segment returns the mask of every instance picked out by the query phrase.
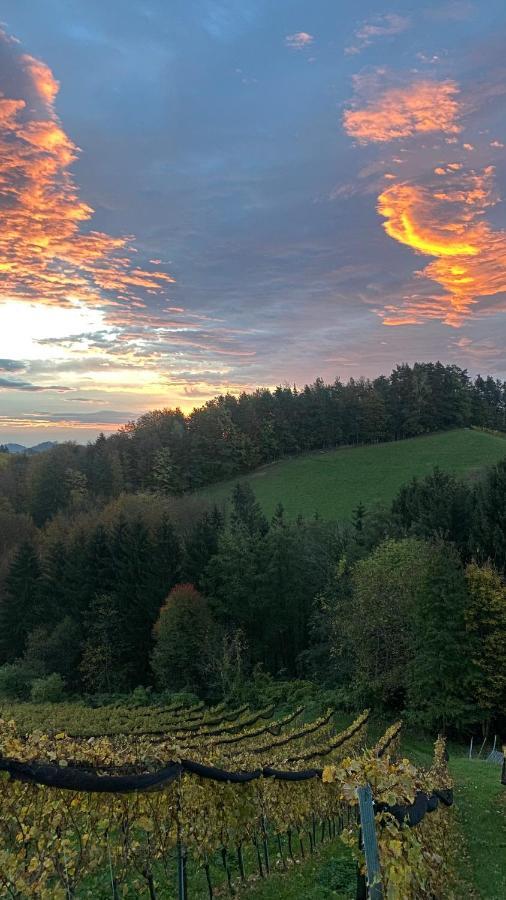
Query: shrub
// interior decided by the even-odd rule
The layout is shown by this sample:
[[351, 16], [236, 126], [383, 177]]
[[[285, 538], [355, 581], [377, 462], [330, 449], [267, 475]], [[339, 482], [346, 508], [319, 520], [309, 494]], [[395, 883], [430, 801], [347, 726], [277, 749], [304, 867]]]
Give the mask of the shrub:
[[158, 700], [162, 705], [173, 706], [184, 706], [189, 708], [199, 703], [199, 698], [197, 694], [186, 691], [173, 692], [166, 690], [156, 696]]
[[31, 682], [33, 678], [33, 671], [21, 662], [7, 663], [0, 667], [0, 697], [11, 700], [25, 700], [29, 698]]
[[152, 689], [140, 685], [135, 688], [127, 699], [127, 706], [139, 707], [148, 706], [152, 701]]
[[54, 703], [59, 702], [64, 698], [65, 692], [65, 683], [62, 677], [59, 673], [54, 673], [34, 680], [31, 687], [31, 700], [35, 703]]

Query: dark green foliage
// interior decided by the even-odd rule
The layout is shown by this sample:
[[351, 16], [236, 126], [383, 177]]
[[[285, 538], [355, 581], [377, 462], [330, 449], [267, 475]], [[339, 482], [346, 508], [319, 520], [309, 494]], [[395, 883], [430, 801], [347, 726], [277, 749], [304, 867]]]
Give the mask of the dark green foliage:
[[440, 545], [433, 549], [416, 591], [412, 658], [408, 667], [408, 703], [412, 719], [434, 731], [460, 726], [471, 720], [475, 712], [472, 707], [473, 686], [476, 679], [471, 640], [466, 628], [466, 611], [469, 601], [468, 590], [464, 570], [458, 557], [447, 545]]
[[56, 673], [62, 676], [69, 685], [75, 687], [79, 686], [78, 669], [80, 659], [82, 634], [80, 627], [71, 617], [65, 616], [52, 629], [43, 625], [38, 626], [28, 635], [23, 659], [27, 666], [41, 677]]
[[59, 673], [53, 673], [43, 677], [34, 679], [31, 685], [30, 698], [33, 703], [55, 703], [60, 702], [64, 699], [65, 693], [65, 682]]
[[33, 671], [21, 662], [7, 663], [0, 667], [0, 698], [11, 700], [28, 700], [30, 695], [31, 685], [32, 681], [35, 676]]
[[183, 554], [182, 544], [169, 517], [164, 515], [152, 534], [150, 551], [151, 559], [149, 566], [149, 580], [148, 589], [153, 596], [153, 607], [159, 608], [161, 602], [173, 586], [180, 580]]
[[42, 525], [61, 510], [76, 508], [85, 504], [88, 492], [87, 479], [83, 470], [84, 448], [68, 443], [53, 447], [51, 450], [31, 456], [27, 479], [28, 509], [36, 525]]
[[178, 494], [182, 492], [185, 486], [184, 479], [180, 471], [174, 463], [170, 447], [161, 447], [154, 455], [152, 475], [154, 489], [166, 494]]
[[197, 521], [189, 531], [184, 542], [184, 551], [183, 570], [185, 580], [193, 584], [200, 590], [203, 586], [203, 577], [208, 564], [217, 551], [219, 538], [224, 525], [224, 517], [215, 505], [210, 512], [206, 511], [202, 517]]
[[215, 626], [205, 598], [191, 585], [180, 584], [172, 590], [161, 609], [154, 629], [156, 641], [152, 656], [152, 665], [158, 687], [172, 691], [187, 690], [201, 692], [208, 681], [213, 657], [217, 647]]
[[230, 527], [221, 536], [217, 553], [209, 563], [205, 584], [212, 610], [223, 628], [239, 628], [245, 633], [252, 665], [261, 662], [271, 672], [285, 671], [292, 675], [297, 673], [299, 657], [307, 650], [309, 623], [313, 608], [313, 599], [326, 582], [330, 570], [337, 560], [342, 545], [335, 525], [317, 522], [284, 524], [279, 515], [270, 530], [264, 531], [264, 522], [260, 519], [260, 529], [247, 517], [250, 528], [236, 516]]
[[40, 595], [40, 569], [38, 556], [34, 547], [29, 541], [21, 545], [12, 562], [4, 584], [0, 602], [0, 661], [10, 662], [23, 654], [27, 635], [38, 623]]
[[483, 561], [490, 559], [499, 570], [506, 571], [506, 459], [489, 469], [482, 483], [477, 486], [475, 494], [475, 506], [472, 519], [469, 523], [470, 527], [470, 546], [471, 552]]
[[118, 626], [118, 619], [115, 598], [107, 594], [95, 596], [90, 608], [86, 629], [87, 638], [83, 648], [82, 658], [79, 668], [85, 688], [93, 693], [111, 693], [124, 690], [129, 686], [129, 675], [125, 641], [121, 630]]
[[180, 549], [171, 525], [167, 520], [162, 521], [153, 538], [140, 518], [130, 521], [120, 518], [116, 524], [110, 537], [113, 578], [109, 591], [123, 648], [123, 669], [128, 675], [128, 682], [133, 685], [142, 683], [149, 678], [148, 660], [152, 644], [151, 633], [161, 602], [177, 579], [180, 565]]
[[472, 506], [472, 492], [469, 486], [458, 480], [451, 474], [443, 472], [436, 468], [423, 480], [413, 479], [411, 483], [402, 488], [392, 506], [392, 513], [399, 526], [407, 532], [422, 537], [435, 537], [455, 543], [464, 554], [468, 545]]
[[473, 695], [474, 702], [480, 711], [486, 729], [490, 724], [490, 719], [500, 713], [499, 729], [506, 719], [506, 653], [506, 585], [498, 573], [488, 564], [480, 567], [474, 563], [467, 567], [466, 574], [469, 596], [466, 612], [466, 628], [471, 644], [472, 661], [476, 671]]
[[237, 483], [232, 492], [232, 503], [231, 522], [232, 528], [245, 530], [250, 536], [254, 537], [255, 535], [262, 536], [267, 533], [269, 526], [267, 520], [263, 514], [260, 506], [250, 485], [246, 483]]
[[406, 696], [406, 678], [407, 668], [413, 654], [418, 587], [427, 567], [432, 550], [424, 541], [409, 539], [399, 541], [389, 540], [381, 544], [370, 554], [359, 561], [351, 568], [351, 600], [335, 604], [333, 627], [336, 648], [341, 656], [352, 655], [354, 661], [352, 682], [358, 704], [387, 708], [403, 708]]
[[[310, 455], [257, 471], [255, 484], [277, 483], [267, 517], [243, 473], [292, 454], [410, 437], [472, 425], [505, 430], [506, 391], [503, 383], [478, 377], [474, 382], [458, 367], [429, 363], [398, 366], [391, 376], [326, 384], [320, 379], [301, 390], [288, 387], [218, 397], [186, 416], [179, 410], [157, 410], [87, 447], [61, 445], [34, 457], [4, 458], [0, 471], [0, 665], [0, 690], [25, 699], [35, 678], [40, 696], [58, 693], [64, 681], [69, 691], [116, 692], [156, 684], [171, 692], [184, 688], [209, 696], [253, 697], [262, 679], [282, 699], [282, 677], [314, 677], [344, 704], [370, 703], [407, 714], [429, 728], [499, 723], [504, 699], [504, 589], [500, 575], [506, 570], [506, 460], [472, 483], [436, 469], [402, 487], [390, 509], [378, 505], [390, 501], [402, 480], [430, 470], [434, 452], [450, 470], [458, 443], [463, 461], [457, 473], [479, 465], [483, 447], [494, 441], [492, 459], [498, 459], [503, 438], [467, 430], [397, 445]], [[207, 507], [203, 495], [179, 496], [193, 489], [232, 477], [237, 482], [224, 512]], [[365, 478], [376, 478], [370, 454], [377, 453], [390, 488], [361, 493]], [[290, 468], [294, 475], [283, 510], [277, 470]], [[347, 525], [339, 530], [335, 522], [344, 494]], [[328, 459], [350, 459], [348, 470]], [[294, 508], [302, 492], [306, 481], [305, 505]], [[409, 455], [423, 444], [415, 466]], [[398, 447], [407, 448], [399, 465]], [[191, 585], [173, 590], [184, 578]], [[485, 568], [489, 559], [500, 572]]]

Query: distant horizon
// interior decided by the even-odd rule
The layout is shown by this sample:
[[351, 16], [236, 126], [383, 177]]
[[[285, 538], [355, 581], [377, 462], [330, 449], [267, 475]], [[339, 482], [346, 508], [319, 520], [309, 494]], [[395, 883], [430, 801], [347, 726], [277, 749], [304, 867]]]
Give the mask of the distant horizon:
[[506, 79], [503, 62], [506, 9], [500, 0], [429, 0], [423, 5], [401, 0], [392, 9], [369, 0], [336, 8], [334, 0], [274, 4], [212, 0], [168, 5], [158, 0], [133, 5], [126, 16], [118, 0], [67, 6], [56, 0], [34, 5], [4, 0], [0, 33], [0, 196], [0, 430], [16, 443], [74, 439], [85, 443], [156, 406], [195, 408], [220, 393], [310, 381], [316, 369], [324, 379], [389, 372], [398, 361], [431, 358], [506, 378], [506, 207], [499, 201], [506, 192]]

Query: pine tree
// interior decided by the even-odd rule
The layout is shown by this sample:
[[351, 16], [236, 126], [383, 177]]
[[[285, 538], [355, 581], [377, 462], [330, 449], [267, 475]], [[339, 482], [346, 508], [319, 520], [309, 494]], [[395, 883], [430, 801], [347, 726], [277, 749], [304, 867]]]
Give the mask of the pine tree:
[[24, 650], [27, 634], [38, 624], [42, 624], [40, 610], [40, 569], [38, 556], [32, 543], [26, 542], [21, 545], [12, 562], [5, 581], [3, 595], [0, 602], [0, 659], [4, 662], [11, 661], [21, 656]]
[[41, 564], [40, 596], [41, 606], [45, 612], [47, 626], [54, 625], [67, 610], [67, 604], [70, 598], [65, 576], [68, 562], [67, 548], [63, 540], [58, 540], [47, 548]]
[[164, 515], [155, 530], [151, 540], [151, 560], [148, 573], [149, 581], [148, 588], [152, 597], [153, 615], [155, 615], [163, 600], [181, 577], [182, 558], [183, 552], [181, 542], [168, 515]]
[[266, 534], [269, 528], [268, 522], [264, 515], [251, 487], [247, 482], [238, 482], [235, 486], [232, 493], [232, 504], [231, 523], [232, 527], [237, 527], [245, 529], [249, 534], [262, 536]]
[[131, 686], [145, 682], [149, 669], [149, 655], [151, 647], [151, 633], [158, 605], [150, 589], [150, 584], [152, 557], [152, 543], [148, 530], [140, 518], [130, 522], [121, 517], [113, 530], [111, 545], [114, 569], [114, 583], [110, 592], [113, 607], [117, 610], [117, 627], [121, 633], [124, 650], [124, 666], [130, 672]]
[[488, 470], [486, 476], [476, 489], [475, 500], [475, 512], [471, 525], [471, 548], [474, 554], [482, 561], [491, 560], [499, 571], [506, 572], [506, 460], [503, 460]]
[[155, 490], [165, 494], [180, 494], [184, 489], [184, 481], [180, 471], [174, 463], [171, 449], [168, 447], [163, 447], [156, 452], [154, 456], [152, 474], [152, 479]]
[[224, 517], [215, 505], [211, 512], [207, 511], [193, 526], [186, 537], [184, 545], [184, 555], [183, 568], [185, 580], [193, 584], [199, 589], [203, 589], [204, 578], [206, 569], [211, 559], [218, 551], [219, 538], [224, 526]]
[[365, 507], [361, 501], [358, 505], [353, 511], [352, 518], [352, 524], [357, 536], [363, 531], [364, 525], [364, 520], [366, 516], [366, 511]]

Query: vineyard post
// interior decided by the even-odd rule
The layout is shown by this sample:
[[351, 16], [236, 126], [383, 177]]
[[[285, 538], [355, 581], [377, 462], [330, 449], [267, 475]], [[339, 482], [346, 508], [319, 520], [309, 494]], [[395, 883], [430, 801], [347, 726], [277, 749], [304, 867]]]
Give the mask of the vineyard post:
[[187, 900], [187, 888], [186, 865], [186, 857], [185, 850], [182, 845], [180, 837], [177, 842], [177, 865], [178, 887], [178, 894], [179, 900]]
[[367, 785], [357, 788], [357, 795], [359, 804], [361, 836], [366, 863], [368, 896], [369, 900], [383, 900], [383, 892], [380, 869], [379, 858], [372, 793], [371, 786]]
[[504, 745], [502, 749], [503, 749], [503, 761], [501, 777], [501, 783], [506, 786], [506, 745]]
[[187, 886], [187, 868], [186, 849], [183, 844], [182, 838], [181, 815], [182, 808], [181, 791], [181, 785], [182, 777], [180, 771], [178, 776], [177, 797], [177, 868], [178, 896], [179, 900], [187, 900], [188, 895]]

